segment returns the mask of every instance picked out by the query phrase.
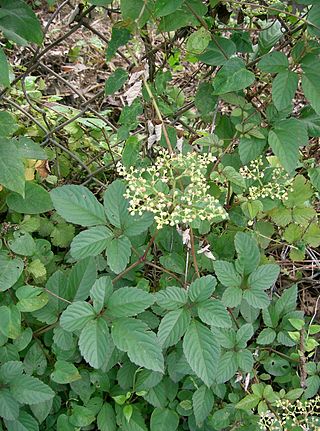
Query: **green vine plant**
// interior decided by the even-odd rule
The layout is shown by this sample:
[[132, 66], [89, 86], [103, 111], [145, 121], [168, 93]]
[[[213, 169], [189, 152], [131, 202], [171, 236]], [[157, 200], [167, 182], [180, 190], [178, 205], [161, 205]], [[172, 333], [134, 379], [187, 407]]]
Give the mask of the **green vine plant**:
[[[47, 96], [45, 78], [37, 79], [45, 54], [65, 39], [54, 39], [52, 45], [41, 46], [43, 39], [55, 36], [42, 28], [34, 10], [22, 0], [0, 0], [0, 29], [3, 34], [0, 52], [0, 94], [6, 107], [0, 113], [0, 430], [17, 431], [119, 431], [265, 431], [270, 430], [313, 431], [320, 430], [319, 405], [320, 371], [317, 273], [320, 239], [318, 208], [320, 185], [319, 147], [320, 127], [320, 5], [318, 0], [278, 1], [170, 0], [87, 0], [73, 12], [68, 35], [82, 26], [91, 32], [90, 12], [94, 11], [110, 30], [103, 55], [107, 77], [101, 94], [108, 107], [102, 111], [66, 105], [61, 95]], [[13, 44], [39, 43], [39, 47], [26, 46], [31, 62], [16, 66], [12, 60], [12, 52], [22, 53]], [[49, 1], [56, 18], [70, 2]], [[303, 300], [307, 294], [314, 299], [311, 312]], [[75, 48], [68, 57], [78, 56]], [[121, 108], [112, 108], [115, 99]]]

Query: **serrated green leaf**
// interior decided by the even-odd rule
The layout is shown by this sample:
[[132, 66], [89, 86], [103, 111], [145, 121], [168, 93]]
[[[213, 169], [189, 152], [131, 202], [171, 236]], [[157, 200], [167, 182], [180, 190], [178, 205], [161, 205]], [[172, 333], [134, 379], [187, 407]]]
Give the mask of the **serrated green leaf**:
[[146, 231], [150, 227], [153, 222], [154, 217], [152, 213], [146, 212], [144, 212], [141, 216], [137, 214], [133, 215], [129, 215], [123, 222], [123, 234], [129, 237], [134, 237]]
[[175, 286], [170, 286], [165, 289], [160, 291], [155, 294], [157, 304], [161, 307], [168, 310], [175, 310], [185, 305], [188, 301], [188, 295], [186, 290], [182, 288]]
[[185, 261], [184, 257], [180, 254], [176, 252], [171, 252], [173, 253], [167, 253], [160, 257], [160, 262], [164, 267], [165, 268], [171, 271], [175, 272], [179, 274], [184, 274], [185, 270]]
[[[203, 82], [199, 84], [197, 89], [194, 102], [197, 109], [201, 115], [206, 115], [214, 111], [216, 104], [217, 100], [217, 96], [213, 95], [214, 91], [212, 85], [207, 82]], [[208, 138], [210, 143], [215, 141], [210, 134]]]
[[45, 373], [47, 366], [47, 360], [43, 350], [41, 344], [34, 342], [28, 350], [23, 363], [25, 372], [30, 375], [35, 373], [41, 376]]
[[120, 90], [128, 78], [128, 74], [125, 70], [121, 68], [117, 68], [106, 81], [105, 84], [105, 94], [107, 95], [111, 95]]
[[154, 303], [154, 299], [153, 295], [138, 288], [134, 287], [124, 287], [120, 288], [113, 292], [108, 301], [107, 306], [107, 313], [113, 318], [128, 317], [135, 316], [143, 311], [149, 307]]
[[264, 27], [267, 27], [260, 31], [259, 34], [258, 42], [259, 54], [264, 54], [271, 50], [270, 49], [276, 45], [277, 41], [283, 36], [281, 24], [280, 25], [279, 21], [275, 20], [273, 22], [269, 20], [265, 22]]
[[23, 404], [33, 404], [44, 401], [52, 399], [55, 395], [52, 389], [47, 385], [37, 378], [30, 376], [26, 375], [22, 375], [14, 379], [10, 384], [10, 390], [15, 399], [19, 402]]
[[231, 319], [229, 314], [225, 307], [220, 300], [216, 299], [211, 300], [209, 299], [198, 304], [197, 309], [199, 317], [203, 322], [214, 327], [227, 328], [231, 327]]
[[76, 263], [68, 274], [68, 278], [67, 287], [64, 291], [67, 298], [72, 299], [75, 301], [88, 299], [89, 294], [91, 288], [95, 282], [97, 277], [97, 272], [96, 263], [93, 257], [90, 257], [83, 259]]
[[250, 410], [256, 407], [258, 404], [260, 400], [260, 398], [258, 395], [254, 394], [249, 394], [251, 395], [248, 395], [237, 403], [236, 406], [237, 409], [246, 410]]
[[69, 422], [76, 427], [80, 428], [89, 426], [95, 419], [95, 416], [90, 409], [84, 406], [76, 405], [74, 405], [72, 410], [72, 414], [69, 418]]
[[217, 36], [215, 36], [213, 40], [209, 43], [205, 52], [198, 56], [199, 60], [204, 63], [213, 66], [220, 66], [225, 64], [229, 59], [236, 51], [236, 45], [229, 39]]
[[160, 323], [157, 336], [161, 346], [164, 348], [177, 344], [187, 329], [190, 322], [191, 316], [189, 312], [183, 308], [182, 308], [168, 312], [163, 318]]
[[67, 331], [60, 327], [58, 327], [54, 329], [54, 333], [53, 340], [56, 345], [62, 350], [69, 350], [75, 344], [74, 342], [74, 338], [73, 334]]
[[176, 10], [168, 15], [162, 17], [160, 23], [158, 27], [158, 31], [163, 31], [167, 32], [176, 30], [182, 27], [192, 25], [196, 27], [199, 23], [197, 19], [186, 6], [189, 5], [197, 16], [204, 16], [207, 11], [207, 7], [199, 0], [185, 0], [178, 10]]
[[128, 168], [131, 166], [134, 166], [137, 161], [139, 154], [141, 143], [136, 136], [130, 136], [126, 141], [122, 154], [122, 162], [125, 167]]
[[273, 210], [272, 210], [270, 214], [273, 221], [279, 226], [287, 226], [292, 220], [292, 215], [290, 210], [284, 207], [280, 207]]
[[280, 266], [273, 264], [260, 265], [256, 270], [251, 273], [248, 279], [248, 287], [256, 289], [269, 289], [276, 281], [280, 273]]
[[236, 263], [236, 268], [240, 273], [240, 271], [246, 275], [250, 273], [257, 268], [260, 260], [260, 254], [256, 239], [251, 235], [247, 233], [242, 232], [238, 232], [235, 236], [235, 246], [238, 256]]
[[254, 331], [253, 327], [250, 323], [246, 323], [239, 328], [236, 335], [236, 343], [239, 348], [245, 348], [247, 344], [247, 343], [252, 337], [254, 333]]
[[101, 318], [96, 319], [88, 321], [83, 328], [80, 334], [79, 341], [79, 347], [81, 354], [88, 363], [94, 368], [100, 369], [106, 360], [106, 357], [111, 356], [111, 351], [112, 353], [114, 347], [113, 344], [106, 321]]
[[65, 223], [58, 223], [54, 228], [50, 234], [51, 242], [54, 245], [61, 248], [68, 248], [75, 235], [75, 227], [72, 225]]
[[222, 173], [228, 181], [229, 181], [239, 187], [244, 188], [246, 187], [245, 179], [244, 178], [236, 169], [231, 166], [227, 166], [223, 169]]
[[3, 137], [9, 137], [14, 134], [14, 133], [19, 127], [14, 116], [8, 112], [6, 111], [0, 111], [0, 136]]
[[305, 394], [304, 394], [307, 399], [313, 398], [318, 393], [320, 386], [320, 377], [317, 375], [311, 375], [313, 376], [309, 376], [306, 380], [306, 384], [307, 386], [305, 390]]
[[6, 420], [4, 420], [6, 427], [6, 431], [39, 431], [39, 427], [38, 423], [35, 418], [26, 412], [22, 410], [21, 410], [17, 419], [12, 421]]
[[216, 96], [218, 95], [241, 90], [249, 86], [253, 83], [255, 79], [255, 75], [247, 69], [243, 60], [237, 57], [228, 60], [216, 75], [213, 81], [214, 88]]
[[267, 345], [272, 344], [276, 337], [276, 332], [271, 328], [264, 328], [261, 332], [257, 338], [257, 343], [261, 345]]
[[61, 384], [71, 383], [72, 382], [81, 379], [81, 377], [77, 369], [72, 363], [63, 360], [59, 360], [55, 363], [54, 367], [54, 371], [51, 374], [51, 379], [55, 382]]
[[289, 208], [294, 208], [297, 206], [303, 207], [307, 201], [311, 198], [314, 192], [309, 181], [302, 175], [297, 175], [294, 179], [292, 185], [292, 189], [288, 193], [288, 198], [285, 202], [285, 206]]
[[238, 366], [244, 373], [248, 373], [252, 371], [254, 363], [253, 355], [252, 354], [249, 350], [245, 349], [246, 350], [241, 350], [237, 352], [236, 353], [236, 358]]
[[125, 20], [134, 21], [136, 20], [139, 25], [142, 27], [147, 20], [149, 16], [150, 12], [149, 10], [145, 10], [143, 0], [121, 0], [120, 2], [122, 17]]
[[76, 259], [80, 259], [85, 258], [91, 256], [96, 256], [102, 252], [107, 246], [110, 240], [114, 236], [111, 230], [104, 226], [96, 226], [84, 231], [79, 233], [73, 240], [71, 244], [70, 254]]
[[274, 128], [269, 132], [268, 141], [274, 153], [278, 158], [283, 167], [290, 173], [294, 171], [297, 165], [299, 157], [299, 147], [307, 144], [308, 140], [308, 136], [304, 124], [296, 119], [292, 118], [290, 119], [282, 120], [276, 124]]
[[312, 220], [316, 218], [317, 214], [314, 208], [309, 207], [297, 208], [299, 207], [292, 209], [292, 221], [301, 225], [305, 227], [307, 227]]
[[236, 288], [240, 287], [242, 280], [241, 276], [239, 274], [235, 269], [234, 264], [226, 261], [222, 261], [216, 260], [213, 264], [216, 275], [221, 284], [228, 287]]
[[163, 378], [163, 374], [162, 373], [149, 370], [145, 369], [140, 369], [138, 373], [136, 374], [136, 378], [135, 387], [137, 392], [140, 391], [146, 391], [158, 385], [162, 379]]
[[28, 214], [38, 214], [43, 213], [49, 211], [53, 209], [53, 204], [49, 193], [41, 186], [31, 181], [26, 181], [25, 188], [24, 197], [19, 193], [10, 193], [7, 198], [6, 202], [9, 208], [14, 211], [19, 213]]
[[177, 429], [179, 422], [179, 417], [175, 411], [168, 408], [157, 408], [151, 413], [150, 426], [150, 431], [174, 431]]
[[10, 85], [9, 70], [9, 66], [6, 55], [5, 54], [2, 48], [0, 48], [0, 85], [4, 87], [9, 87]]
[[128, 210], [129, 204], [128, 200], [124, 198], [126, 187], [124, 183], [120, 180], [116, 180], [111, 184], [108, 187], [104, 195], [104, 206], [107, 217], [111, 224], [118, 228], [122, 227], [124, 220], [129, 216]]
[[216, 374], [217, 366], [220, 354], [220, 349], [211, 331], [205, 326], [199, 322], [193, 321], [184, 336], [183, 343], [183, 350], [186, 358], [190, 366], [197, 376], [202, 379], [205, 384], [209, 387], [214, 381]]
[[69, 419], [71, 417], [61, 413], [57, 419], [57, 431], [74, 431], [74, 427], [71, 423]]
[[41, 402], [36, 404], [30, 405], [30, 408], [33, 414], [36, 418], [40, 424], [48, 417], [52, 408], [53, 402], [52, 398], [51, 400]]
[[124, 45], [129, 41], [131, 37], [131, 33], [130, 32], [127, 28], [117, 27], [113, 26], [112, 29], [111, 40], [110, 38], [106, 52], [106, 61], [110, 61], [115, 54], [118, 48]]
[[[1, 137], [0, 142], [0, 184], [11, 190], [24, 197], [25, 191], [24, 166], [22, 160], [17, 155], [18, 151], [14, 140], [11, 140]], [[0, 29], [1, 27], [1, 16], [0, 18]]]
[[276, 51], [272, 51], [272, 52], [265, 55], [262, 58], [258, 63], [258, 67], [264, 72], [273, 73], [279, 73], [284, 72], [288, 69], [289, 65], [289, 62], [287, 56], [282, 52]]
[[0, 392], [0, 417], [11, 421], [17, 419], [19, 415], [19, 404], [12, 395], [8, 389], [3, 388]]
[[52, 190], [50, 193], [54, 206], [57, 211], [66, 221], [83, 226], [93, 226], [106, 223], [106, 219], [103, 206], [99, 203], [93, 194], [88, 189], [83, 186], [77, 185], [65, 185]]
[[[319, 116], [315, 111], [310, 105], [308, 105], [301, 109], [301, 110], [299, 118], [305, 125], [307, 129], [308, 135], [311, 137], [319, 137], [320, 135], [320, 120]], [[311, 168], [311, 170], [313, 169], [315, 168]]]
[[65, 298], [66, 294], [66, 290], [67, 278], [62, 271], [56, 271], [48, 280], [46, 284], [46, 289], [55, 295], [48, 295], [48, 303], [42, 308], [34, 312], [33, 315], [37, 317], [41, 321], [50, 324], [55, 323], [58, 319], [61, 313], [66, 307], [66, 303], [60, 299], [60, 297]]
[[[24, 136], [20, 136], [17, 145], [17, 147], [20, 157], [27, 159], [46, 160], [48, 159], [48, 156], [45, 150], [41, 147], [39, 143], [35, 142], [31, 139]], [[34, 184], [36, 183], [31, 183]]]
[[94, 319], [95, 313], [93, 307], [89, 304], [83, 301], [77, 301], [68, 306], [66, 310], [62, 314], [60, 319], [60, 323], [63, 329], [67, 331], [72, 332], [80, 330], [90, 321]]
[[160, 408], [164, 408], [167, 404], [167, 402], [166, 387], [164, 383], [164, 379], [162, 381], [148, 391], [146, 395], [144, 395], [144, 399], [150, 404], [155, 407]]
[[156, 17], [160, 17], [168, 15], [174, 12], [181, 6], [184, 1], [185, 0], [156, 0], [155, 5], [155, 15]]
[[16, 305], [21, 312], [31, 312], [42, 308], [49, 302], [48, 293], [44, 292], [42, 288], [38, 288], [33, 286], [22, 286], [16, 290], [16, 295], [19, 301]]
[[112, 406], [108, 403], [104, 403], [97, 417], [97, 426], [99, 430], [100, 431], [116, 431], [117, 429], [116, 418], [114, 410]]
[[220, 358], [217, 370], [217, 375], [216, 379], [217, 383], [224, 383], [233, 378], [237, 371], [238, 367], [236, 356], [236, 352], [231, 351], [229, 352], [225, 352]]
[[206, 29], [204, 27], [200, 27], [197, 31], [193, 32], [188, 38], [186, 42], [186, 49], [188, 53], [195, 55], [201, 54], [207, 47], [212, 37], [211, 33]]
[[18, 231], [19, 232], [14, 232], [13, 237], [13, 239], [8, 241], [8, 245], [9, 247], [14, 253], [19, 254], [25, 256], [31, 256], [35, 253], [36, 247], [35, 241], [33, 239], [31, 235], [27, 233], [23, 233]]
[[131, 252], [131, 244], [130, 239], [123, 235], [116, 238], [112, 238], [108, 243], [106, 250], [107, 260], [108, 265], [109, 265], [111, 270], [116, 274], [121, 273], [126, 267], [130, 260]]
[[133, 410], [130, 422], [128, 422], [124, 415], [122, 411], [121, 410], [121, 414], [118, 413], [117, 418], [117, 422], [121, 424], [121, 430], [124, 431], [147, 431], [147, 427], [146, 427], [144, 419], [141, 413], [137, 408], [133, 406]]
[[40, 23], [31, 7], [21, 0], [1, 0], [0, 29], [8, 39], [13, 41], [21, 45], [25, 45], [29, 42], [33, 42], [40, 45], [43, 39], [43, 34]]
[[0, 292], [4, 292], [15, 284], [18, 280], [23, 271], [24, 265], [22, 259], [18, 258], [11, 258], [4, 255], [0, 255]]
[[193, 393], [192, 400], [193, 411], [195, 418], [197, 426], [200, 427], [209, 415], [213, 407], [214, 401], [214, 396], [212, 391], [204, 385], [202, 385]]
[[250, 161], [255, 160], [260, 156], [264, 149], [266, 145], [266, 141], [263, 139], [259, 139], [252, 137], [249, 138], [245, 137], [241, 137], [239, 143], [238, 149], [241, 161], [244, 165], [248, 164]]
[[317, 168], [311, 168], [308, 170], [308, 174], [311, 182], [314, 187], [319, 191], [320, 191], [320, 167], [315, 167]]
[[278, 74], [273, 81], [272, 86], [272, 99], [274, 104], [278, 111], [282, 111], [290, 105], [291, 105], [297, 89], [298, 85], [298, 75], [294, 72], [289, 71], [285, 71]]
[[118, 349], [126, 352], [132, 362], [142, 367], [155, 371], [164, 372], [164, 361], [161, 349], [155, 334], [149, 330], [148, 326], [140, 320], [131, 318], [123, 318], [117, 320], [113, 323], [111, 332], [114, 343]]
[[236, 307], [240, 304], [242, 299], [243, 293], [242, 289], [234, 287], [229, 287], [223, 292], [222, 299], [222, 303], [227, 307]]
[[100, 313], [100, 312], [106, 304], [111, 295], [113, 291], [113, 287], [111, 278], [107, 276], [103, 276], [96, 280], [92, 287], [90, 291], [90, 296], [93, 302], [93, 307], [96, 313]]
[[13, 304], [9, 304], [8, 306], [0, 306], [0, 332], [7, 337], [13, 339], [17, 339], [21, 332], [21, 314], [17, 306]]
[[312, 223], [308, 228], [303, 237], [304, 242], [305, 241], [311, 246], [316, 248], [317, 247], [320, 245], [320, 227], [318, 224]]
[[23, 367], [23, 363], [19, 361], [8, 361], [1, 365], [0, 370], [0, 379], [2, 383], [9, 383], [15, 378], [23, 374], [24, 369]]
[[41, 278], [46, 276], [46, 268], [43, 262], [42, 263], [40, 259], [34, 259], [33, 261], [29, 263], [27, 269], [29, 274], [37, 281], [37, 279], [41, 279]]
[[283, 234], [283, 238], [286, 239], [284, 240], [290, 244], [292, 244], [298, 241], [302, 238], [304, 230], [301, 226], [294, 224], [290, 224], [285, 230]]
[[316, 36], [319, 37], [320, 35], [320, 8], [318, 3], [315, 3], [311, 8], [308, 13], [307, 17], [309, 25], [308, 26], [308, 31], [312, 36]]
[[214, 291], [217, 283], [217, 280], [211, 275], [206, 275], [208, 276], [201, 277], [196, 280], [192, 282], [188, 290], [188, 294], [189, 298], [192, 302], [200, 302], [204, 301], [210, 297]]
[[297, 285], [293, 285], [293, 286], [289, 288], [284, 290], [281, 296], [277, 301], [275, 307], [276, 313], [280, 316], [284, 316], [283, 315], [288, 313], [291, 311], [295, 310], [295, 309], [297, 305], [297, 300], [298, 290]]
[[267, 294], [263, 290], [254, 288], [252, 288], [248, 290], [245, 290], [243, 294], [243, 298], [247, 301], [248, 304], [255, 308], [259, 308], [263, 309], [269, 306], [270, 300]]

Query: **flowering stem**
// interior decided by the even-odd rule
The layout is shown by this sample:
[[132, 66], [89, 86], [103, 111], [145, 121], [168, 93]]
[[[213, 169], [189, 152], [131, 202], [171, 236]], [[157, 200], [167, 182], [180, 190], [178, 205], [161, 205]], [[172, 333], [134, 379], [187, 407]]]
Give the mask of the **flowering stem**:
[[167, 146], [170, 153], [173, 153], [173, 149], [168, 135], [166, 127], [163, 120], [162, 115], [159, 108], [155, 98], [147, 81], [145, 78], [143, 78], [144, 84], [148, 94], [151, 100], [158, 118], [161, 122], [164, 136], [166, 141]]
[[301, 388], [305, 389], [307, 385], [306, 386], [307, 372], [306, 367], [305, 346], [305, 330], [303, 327], [300, 332], [299, 354], [300, 360], [299, 369], [300, 367], [300, 384]]

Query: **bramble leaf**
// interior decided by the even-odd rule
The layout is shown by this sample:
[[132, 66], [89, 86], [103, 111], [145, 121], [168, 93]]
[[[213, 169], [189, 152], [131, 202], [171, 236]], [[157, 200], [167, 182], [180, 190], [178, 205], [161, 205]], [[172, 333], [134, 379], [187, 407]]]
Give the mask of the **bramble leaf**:
[[93, 226], [107, 223], [103, 207], [89, 190], [83, 186], [77, 185], [65, 185], [52, 190], [50, 194], [55, 208], [57, 211], [66, 221], [83, 226]]
[[216, 376], [217, 366], [220, 354], [220, 349], [218, 344], [217, 344], [212, 332], [205, 326], [199, 322], [193, 321], [184, 336], [183, 343], [183, 351], [190, 366], [197, 376], [202, 379], [205, 384], [210, 387]]
[[117, 320], [113, 323], [111, 332], [114, 343], [118, 349], [126, 352], [132, 362], [142, 367], [155, 371], [164, 372], [164, 361], [161, 349], [155, 334], [149, 330], [148, 326], [140, 320], [132, 318], [123, 318]]

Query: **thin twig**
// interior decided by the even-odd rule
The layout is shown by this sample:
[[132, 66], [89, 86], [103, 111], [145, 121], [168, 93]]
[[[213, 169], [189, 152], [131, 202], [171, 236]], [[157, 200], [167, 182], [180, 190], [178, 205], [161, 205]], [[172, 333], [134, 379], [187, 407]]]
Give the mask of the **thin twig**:
[[200, 278], [200, 274], [198, 265], [195, 251], [194, 237], [193, 230], [190, 226], [190, 238], [191, 252], [193, 260], [195, 271], [197, 275], [198, 278]]

